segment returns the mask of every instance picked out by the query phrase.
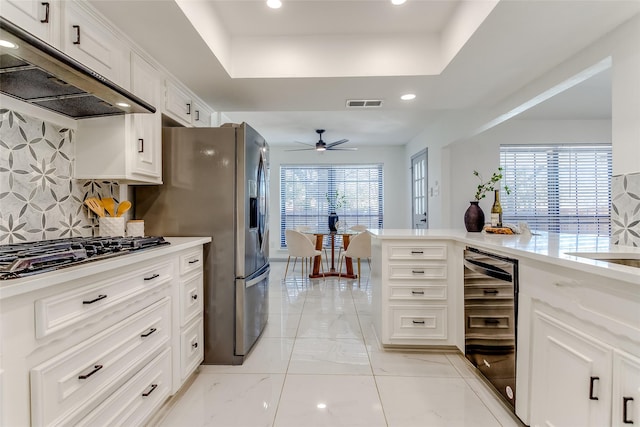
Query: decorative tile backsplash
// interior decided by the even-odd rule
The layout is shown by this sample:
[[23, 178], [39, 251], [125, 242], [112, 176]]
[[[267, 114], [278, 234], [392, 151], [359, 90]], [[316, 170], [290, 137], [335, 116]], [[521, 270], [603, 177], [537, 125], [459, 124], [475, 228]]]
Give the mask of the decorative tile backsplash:
[[612, 234], [611, 239], [612, 243], [622, 245], [640, 247], [640, 173], [634, 173], [632, 174], [620, 175], [612, 177], [611, 190], [612, 198], [611, 221]]
[[74, 131], [7, 109], [0, 109], [0, 244], [6, 244], [69, 237], [97, 235], [98, 221], [94, 214], [89, 212], [83, 203], [88, 197], [116, 197], [119, 193], [119, 183], [110, 181], [78, 180], [73, 179]]

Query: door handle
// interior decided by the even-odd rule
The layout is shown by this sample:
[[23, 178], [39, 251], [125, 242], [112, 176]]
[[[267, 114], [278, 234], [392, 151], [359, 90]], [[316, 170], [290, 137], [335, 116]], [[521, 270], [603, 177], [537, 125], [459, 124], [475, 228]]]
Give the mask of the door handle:
[[76, 33], [76, 40], [72, 43], [75, 45], [79, 45], [80, 43], [80, 26], [78, 25], [73, 25], [72, 27], [75, 29]]
[[623, 397], [623, 423], [626, 424], [633, 424], [633, 420], [629, 420], [628, 417], [628, 402], [635, 400], [631, 397]]
[[591, 376], [590, 379], [589, 398], [591, 400], [599, 400], [598, 397], [597, 397], [593, 395], [594, 389], [594, 382], [600, 380], [600, 378], [596, 376]]

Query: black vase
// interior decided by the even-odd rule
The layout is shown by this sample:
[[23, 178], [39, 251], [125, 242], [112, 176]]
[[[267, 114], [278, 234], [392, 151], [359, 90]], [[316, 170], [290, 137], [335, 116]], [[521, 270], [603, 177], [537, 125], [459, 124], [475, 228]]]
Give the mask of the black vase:
[[472, 232], [478, 232], [482, 231], [484, 225], [485, 219], [484, 212], [479, 206], [479, 201], [471, 201], [469, 206], [465, 213], [464, 218], [465, 226], [467, 231]]
[[334, 231], [333, 232], [337, 231], [336, 223], [337, 223], [339, 219], [338, 215], [334, 212], [331, 212], [328, 218], [328, 224], [330, 231]]

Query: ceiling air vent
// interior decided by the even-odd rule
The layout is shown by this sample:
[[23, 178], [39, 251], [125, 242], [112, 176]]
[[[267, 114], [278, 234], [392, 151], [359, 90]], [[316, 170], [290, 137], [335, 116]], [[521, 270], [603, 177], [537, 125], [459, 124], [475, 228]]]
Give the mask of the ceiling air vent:
[[363, 108], [380, 107], [382, 103], [382, 100], [347, 100], [346, 104], [347, 108]]

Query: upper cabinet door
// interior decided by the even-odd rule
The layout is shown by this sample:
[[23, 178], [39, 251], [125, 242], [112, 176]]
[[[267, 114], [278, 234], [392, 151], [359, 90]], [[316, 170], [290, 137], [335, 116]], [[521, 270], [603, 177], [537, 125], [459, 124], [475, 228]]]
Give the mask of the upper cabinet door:
[[192, 124], [196, 127], [211, 127], [211, 116], [213, 112], [205, 105], [194, 100], [193, 105]]
[[29, 0], [2, 0], [2, 16], [42, 40], [55, 47], [59, 47], [58, 27], [59, 29], [59, 5], [57, 1]]
[[190, 126], [192, 121], [193, 103], [191, 94], [167, 78], [166, 83], [165, 108], [165, 113], [185, 126]]
[[62, 27], [62, 39], [61, 44], [62, 50], [87, 67], [126, 89], [130, 88], [130, 72], [129, 49], [127, 44], [119, 38], [100, 20], [91, 12], [76, 1], [65, 1]]
[[[128, 149], [132, 150], [130, 170], [131, 178], [144, 180], [150, 176], [152, 182], [160, 180], [162, 172], [161, 149], [161, 114], [159, 110], [154, 114], [135, 114], [130, 118], [132, 125], [129, 134], [130, 141]], [[162, 78], [157, 70], [145, 60], [133, 52], [131, 57], [132, 73], [132, 92], [158, 108], [161, 95]]]

